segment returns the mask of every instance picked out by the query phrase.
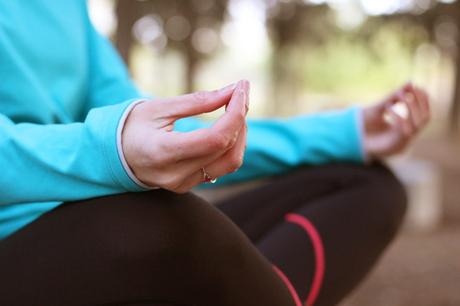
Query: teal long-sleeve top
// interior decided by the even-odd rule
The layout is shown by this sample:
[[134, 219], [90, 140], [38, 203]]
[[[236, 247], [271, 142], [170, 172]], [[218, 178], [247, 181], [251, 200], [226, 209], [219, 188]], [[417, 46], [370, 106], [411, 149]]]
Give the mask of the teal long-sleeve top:
[[[120, 193], [146, 191], [130, 175], [123, 165], [122, 153], [117, 148], [117, 131], [125, 112], [134, 101], [143, 97], [130, 78], [124, 65], [110, 43], [96, 32], [89, 19], [85, 0], [32, 0], [24, 1], [10, 0], [0, 2], [0, 239], [5, 238], [63, 202], [79, 200]], [[361, 142], [357, 116], [359, 110], [353, 108], [345, 110], [280, 120], [249, 120], [248, 144], [243, 166], [240, 170], [219, 180], [221, 184], [236, 182], [282, 173], [301, 164], [315, 165], [335, 161], [362, 162]], [[186, 131], [204, 127], [204, 123], [192, 117], [177, 122], [176, 130]]]

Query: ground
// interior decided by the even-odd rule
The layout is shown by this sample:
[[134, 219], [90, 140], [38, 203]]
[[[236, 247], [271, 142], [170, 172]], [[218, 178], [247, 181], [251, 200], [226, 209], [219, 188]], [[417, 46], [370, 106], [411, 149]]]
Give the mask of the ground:
[[440, 166], [442, 175], [444, 217], [440, 227], [429, 233], [415, 233], [404, 229], [384, 255], [379, 264], [370, 274], [360, 287], [351, 294], [341, 306], [460, 306], [460, 156], [459, 145], [448, 138], [444, 139], [425, 141], [417, 145], [416, 156], [428, 159]]
[[448, 226], [428, 235], [420, 235], [405, 233], [399, 236], [384, 255], [380, 263], [364, 282], [342, 305], [347, 306], [454, 306], [460, 305], [460, 242], [460, 226]]

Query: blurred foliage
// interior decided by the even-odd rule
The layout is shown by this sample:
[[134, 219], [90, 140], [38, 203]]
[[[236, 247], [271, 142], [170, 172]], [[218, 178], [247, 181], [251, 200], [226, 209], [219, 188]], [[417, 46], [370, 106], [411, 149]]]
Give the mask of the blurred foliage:
[[[253, 1], [264, 13], [266, 26], [271, 45], [271, 55], [267, 61], [270, 76], [266, 104], [271, 114], [282, 114], [298, 108], [298, 103], [304, 99], [305, 92], [339, 94], [344, 98], [356, 100], [364, 92], [381, 92], [396, 87], [414, 76], [416, 55], [422, 46], [431, 45], [438, 49], [441, 55], [454, 63], [454, 102], [450, 111], [452, 125], [457, 123], [460, 110], [460, 79], [457, 75], [460, 70], [459, 50], [460, 2], [451, 0], [421, 0], [389, 1], [400, 5], [395, 9], [375, 15], [363, 9], [371, 0], [330, 1], [326, 0], [195, 0], [186, 1], [179, 0], [117, 0], [118, 27], [117, 32], [117, 45], [125, 59], [129, 60], [134, 45], [138, 43], [150, 46], [158, 54], [177, 53], [182, 58], [183, 66], [184, 91], [191, 91], [195, 89], [200, 67], [222, 54], [222, 37], [224, 28], [231, 18], [230, 7], [238, 2]], [[430, 61], [431, 53], [427, 53], [422, 63]]]
[[[129, 60], [129, 53], [133, 43], [133, 38], [130, 32], [133, 27], [139, 39], [165, 50], [172, 49], [178, 51], [183, 56], [185, 64], [185, 75], [186, 91], [192, 91], [194, 87], [194, 80], [198, 64], [216, 50], [219, 43], [217, 34], [223, 22], [227, 4], [227, 0], [192, 0], [188, 1], [170, 0], [147, 0], [143, 1], [123, 0], [118, 0], [117, 13], [120, 24], [118, 28], [117, 38], [118, 46], [125, 60]], [[208, 49], [209, 44], [216, 44]]]

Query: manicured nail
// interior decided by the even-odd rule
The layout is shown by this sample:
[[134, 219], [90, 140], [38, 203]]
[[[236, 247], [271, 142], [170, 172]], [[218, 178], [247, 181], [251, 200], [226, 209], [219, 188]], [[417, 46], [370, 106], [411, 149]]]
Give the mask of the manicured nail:
[[237, 85], [237, 83], [233, 83], [229, 85], [222, 88], [221, 91], [230, 91], [235, 89]]
[[246, 92], [244, 88], [240, 88], [238, 94], [239, 92], [240, 97], [243, 99], [247, 98], [246, 97]]
[[246, 97], [246, 102], [245, 100], [246, 106], [246, 111], [248, 111], [249, 107], [249, 100], [250, 86], [250, 82], [248, 80], [244, 80], [243, 83], [245, 85], [243, 85], [245, 92], [247, 96]]
[[250, 82], [247, 80], [245, 79], [243, 80], [245, 88], [248, 89], [249, 89]]

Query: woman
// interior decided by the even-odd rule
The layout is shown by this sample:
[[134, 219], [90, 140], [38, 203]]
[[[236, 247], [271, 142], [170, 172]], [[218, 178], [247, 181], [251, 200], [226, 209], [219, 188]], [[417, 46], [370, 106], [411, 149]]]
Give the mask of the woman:
[[[96, 33], [89, 21], [84, 0], [29, 0], [26, 5], [18, 1], [0, 1], [0, 162], [3, 167], [0, 180], [0, 305], [335, 305], [362, 280], [393, 237], [404, 213], [405, 197], [402, 186], [382, 164], [368, 162], [402, 151], [429, 118], [428, 98], [423, 91], [409, 84], [374, 106], [363, 110], [358, 108], [281, 120], [245, 121], [248, 108], [249, 82], [243, 81], [214, 92], [203, 92], [167, 99], [149, 99], [142, 96], [127, 75], [125, 67], [108, 42]], [[232, 197], [214, 207], [187, 191], [201, 183], [224, 184], [277, 175], [269, 184]], [[210, 127], [190, 117], [226, 106], [226, 113]], [[410, 111], [407, 118], [400, 117], [390, 107], [398, 101], [405, 103]], [[393, 119], [390, 125], [384, 118], [385, 113]]]

